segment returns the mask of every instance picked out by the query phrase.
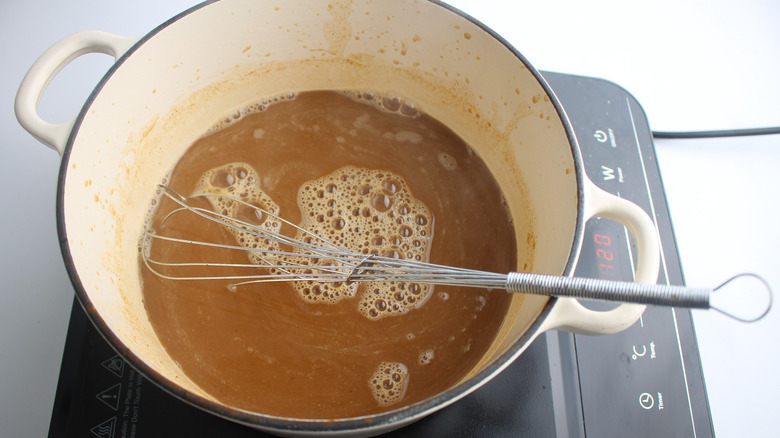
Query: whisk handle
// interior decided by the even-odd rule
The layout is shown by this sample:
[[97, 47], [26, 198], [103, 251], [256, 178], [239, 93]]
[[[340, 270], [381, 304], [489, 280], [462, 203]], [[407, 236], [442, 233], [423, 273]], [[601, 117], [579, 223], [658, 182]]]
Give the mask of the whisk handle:
[[638, 283], [586, 278], [578, 278], [513, 272], [507, 275], [506, 288], [508, 292], [588, 299], [616, 302], [703, 309], [710, 309], [711, 288], [694, 288], [683, 286]]

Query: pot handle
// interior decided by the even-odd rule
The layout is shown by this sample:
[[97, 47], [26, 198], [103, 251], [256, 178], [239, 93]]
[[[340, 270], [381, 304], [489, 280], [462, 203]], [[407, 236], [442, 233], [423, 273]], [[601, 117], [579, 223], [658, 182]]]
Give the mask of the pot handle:
[[[660, 241], [658, 232], [654, 222], [645, 211], [634, 203], [611, 194], [599, 188], [592, 181], [585, 179], [586, 218], [601, 217], [614, 220], [626, 226], [636, 241], [638, 259], [635, 278], [636, 282], [656, 284], [660, 266]], [[560, 298], [541, 328], [540, 332], [554, 329], [589, 335], [608, 334], [618, 332], [632, 326], [644, 312], [646, 306], [634, 304], [622, 304], [616, 308], [608, 311], [595, 311], [588, 309], [574, 298]]]
[[46, 50], [35, 62], [22, 80], [15, 99], [15, 114], [20, 124], [37, 139], [62, 155], [69, 136], [75, 123], [75, 118], [63, 123], [57, 124], [50, 123], [42, 119], [37, 111], [38, 105], [43, 94], [51, 80], [68, 64], [80, 56], [89, 53], [103, 53], [113, 56], [116, 61], [137, 42], [139, 38], [129, 38], [98, 31], [82, 31], [65, 37]]

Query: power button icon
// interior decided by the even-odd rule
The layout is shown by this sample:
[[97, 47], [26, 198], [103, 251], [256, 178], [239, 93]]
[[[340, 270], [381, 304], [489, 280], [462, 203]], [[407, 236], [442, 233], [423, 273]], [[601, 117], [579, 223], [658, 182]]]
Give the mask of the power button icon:
[[646, 410], [647, 410], [651, 409], [654, 405], [655, 403], [654, 399], [652, 395], [648, 393], [642, 393], [639, 397], [639, 403], [642, 408]]

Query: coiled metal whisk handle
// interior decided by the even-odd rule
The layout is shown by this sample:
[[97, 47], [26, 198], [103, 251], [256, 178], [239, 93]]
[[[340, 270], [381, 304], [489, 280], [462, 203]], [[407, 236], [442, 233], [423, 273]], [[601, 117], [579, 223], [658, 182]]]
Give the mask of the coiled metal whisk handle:
[[[587, 278], [578, 278], [513, 272], [508, 274], [506, 280], [506, 290], [510, 292], [597, 300], [626, 303], [715, 310], [742, 322], [753, 322], [762, 319], [772, 307], [772, 291], [766, 280], [756, 274], [746, 273], [736, 275], [715, 288], [696, 288], [684, 286], [649, 284]], [[737, 278], [751, 277], [760, 281], [766, 289], [769, 299], [766, 308], [756, 317], [742, 317], [709, 304], [712, 293], [731, 283]]]

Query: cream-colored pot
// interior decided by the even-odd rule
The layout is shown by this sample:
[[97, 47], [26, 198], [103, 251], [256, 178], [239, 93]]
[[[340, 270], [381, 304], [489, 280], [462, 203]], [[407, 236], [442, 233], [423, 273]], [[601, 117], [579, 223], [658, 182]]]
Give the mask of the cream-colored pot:
[[[593, 334], [619, 331], [635, 323], [644, 307], [625, 304], [609, 312], [591, 312], [572, 299], [516, 295], [499, 337], [480, 366], [458, 385], [428, 400], [378, 415], [332, 421], [273, 417], [226, 406], [192, 383], [163, 348], [147, 318], [139, 281], [138, 246], [146, 211], [156, 186], [192, 142], [217, 120], [263, 98], [312, 89], [356, 89], [401, 95], [454, 130], [476, 150], [490, 168], [508, 200], [518, 239], [518, 268], [540, 273], [572, 275], [579, 254], [585, 222], [594, 215], [622, 221], [635, 237], [639, 251], [636, 281], [656, 282], [659, 259], [657, 233], [651, 220], [636, 206], [599, 190], [585, 176], [576, 140], [563, 108], [538, 72], [504, 40], [473, 19], [445, 5], [434, 2], [409, 0], [325, 1], [224, 0], [202, 4], [170, 20], [139, 40], [95, 32], [76, 33], [58, 42], [39, 58], [21, 84], [16, 102], [16, 117], [29, 132], [62, 155], [57, 202], [59, 232], [65, 260], [79, 299], [93, 323], [127, 361], [157, 385], [189, 403], [216, 415], [277, 434], [378, 434], [402, 426], [458, 400], [500, 372], [543, 331], [557, 329]], [[67, 63], [88, 51], [112, 54], [117, 60], [73, 121], [59, 125], [48, 124], [37, 115], [36, 105], [49, 80]]]

